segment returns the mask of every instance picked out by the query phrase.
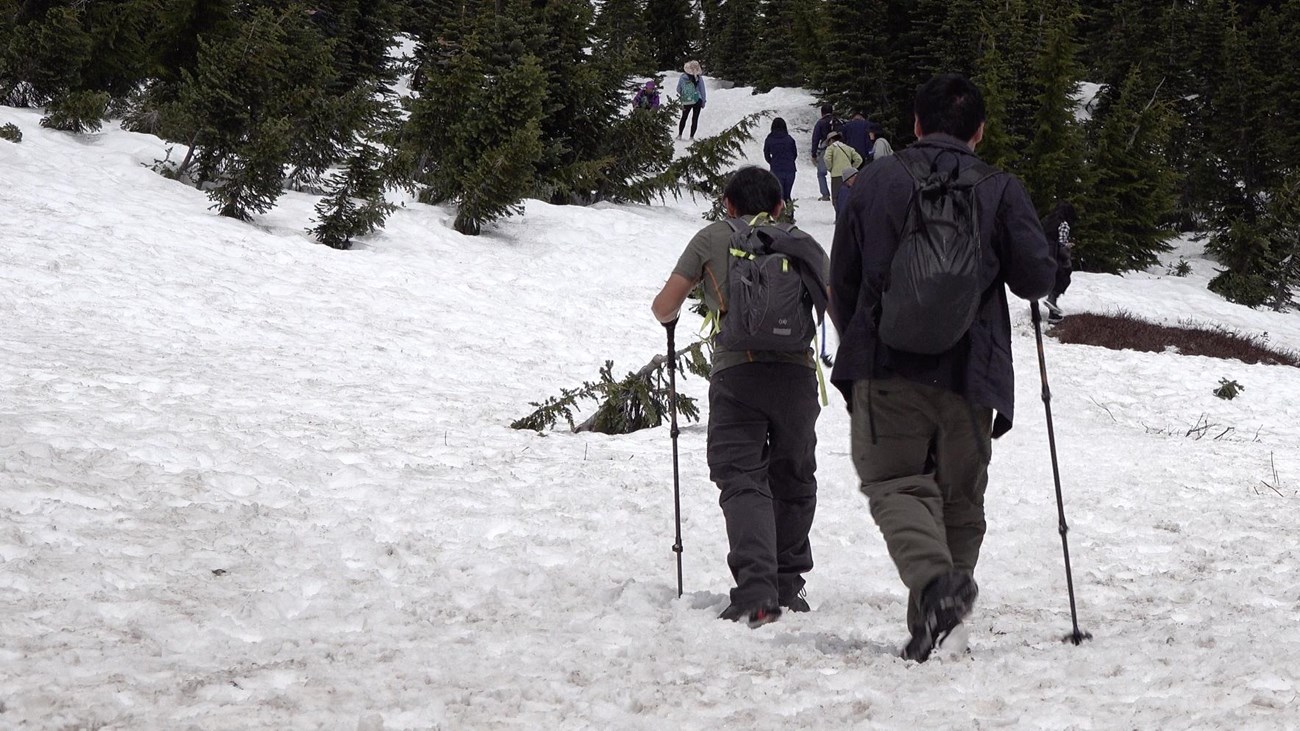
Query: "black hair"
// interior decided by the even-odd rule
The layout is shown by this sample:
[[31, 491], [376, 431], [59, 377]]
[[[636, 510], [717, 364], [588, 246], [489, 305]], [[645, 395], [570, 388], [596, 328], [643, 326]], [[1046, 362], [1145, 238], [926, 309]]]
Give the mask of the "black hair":
[[788, 129], [786, 121], [780, 117], [775, 117], [772, 121], [770, 133], [788, 133]]
[[985, 102], [979, 89], [962, 75], [949, 73], [936, 76], [918, 88], [914, 104], [914, 111], [919, 122], [922, 134], [945, 133], [964, 141], [972, 139], [986, 118]]
[[828, 103], [824, 103], [821, 107], [821, 112], [822, 116], [833, 114], [834, 108], [832, 104]]
[[1040, 222], [1050, 241], [1055, 241], [1054, 237], [1062, 222], [1069, 224], [1071, 228], [1074, 228], [1077, 213], [1075, 207], [1068, 201], [1060, 199], [1053, 210]]
[[723, 193], [725, 200], [729, 201], [740, 216], [752, 216], [762, 213], [771, 213], [783, 200], [783, 191], [780, 181], [768, 170], [754, 166], [744, 166], [733, 173], [726, 185]]

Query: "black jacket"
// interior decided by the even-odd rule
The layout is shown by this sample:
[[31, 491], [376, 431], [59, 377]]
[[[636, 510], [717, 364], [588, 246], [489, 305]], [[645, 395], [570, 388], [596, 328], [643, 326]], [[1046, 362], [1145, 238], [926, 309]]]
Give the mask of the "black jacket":
[[[1038, 299], [1051, 292], [1056, 271], [1055, 252], [1045, 238], [1032, 203], [1022, 184], [1012, 175], [998, 172], [977, 187], [982, 242], [984, 242], [983, 277], [987, 283], [978, 315], [969, 332], [949, 351], [936, 355], [921, 355], [892, 350], [877, 340], [875, 310], [899, 240], [915, 186], [898, 155], [874, 162], [860, 173], [839, 216], [831, 256], [831, 317], [842, 337], [831, 379], [851, 404], [852, 383], [857, 380], [899, 376], [950, 390], [997, 412], [992, 436], [1000, 436], [1011, 428], [1014, 408], [1014, 378], [1006, 287], [1024, 299]], [[926, 135], [903, 154], [921, 154], [932, 161], [942, 153], [941, 165], [948, 166], [956, 159], [963, 167], [976, 157], [965, 143], [945, 134]]]

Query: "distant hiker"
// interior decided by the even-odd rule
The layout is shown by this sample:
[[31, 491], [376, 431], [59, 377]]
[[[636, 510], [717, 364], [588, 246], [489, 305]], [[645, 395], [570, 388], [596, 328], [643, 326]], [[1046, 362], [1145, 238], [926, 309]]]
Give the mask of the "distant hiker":
[[[657, 319], [671, 328], [687, 295], [699, 285], [704, 302], [719, 328], [715, 341], [709, 391], [707, 458], [711, 479], [718, 485], [729, 545], [728, 562], [735, 584], [721, 619], [747, 621], [752, 628], [776, 620], [784, 608], [796, 612], [808, 611], [803, 575], [814, 567], [809, 537], [816, 505], [816, 421], [820, 412], [816, 363], [811, 345], [817, 326], [812, 311], [825, 301], [826, 253], [812, 237], [789, 224], [771, 224], [783, 211], [781, 183], [769, 172], [753, 166], [737, 170], [725, 187], [723, 200], [729, 219], [707, 225], [692, 238], [651, 308]], [[745, 312], [778, 310], [782, 329], [747, 328], [752, 322], [772, 323], [766, 318], [745, 318]], [[775, 297], [779, 291], [786, 297], [757, 303], [757, 297]], [[744, 256], [732, 255], [739, 245], [752, 248], [740, 250]], [[770, 286], [754, 286], [760, 278]]]
[[633, 99], [632, 104], [635, 109], [657, 110], [660, 106], [660, 95], [655, 81], [651, 80], [646, 82], [637, 92]]
[[823, 104], [821, 108], [821, 117], [815, 124], [813, 129], [811, 147], [811, 154], [817, 169], [818, 182], [821, 196], [819, 200], [830, 201], [830, 191], [827, 181], [827, 172], [824, 157], [828, 134], [833, 131], [839, 130], [843, 122], [834, 116], [834, 107], [830, 104]]
[[694, 139], [697, 128], [699, 114], [706, 104], [707, 98], [705, 81], [702, 73], [702, 69], [698, 61], [693, 60], [687, 62], [684, 66], [684, 72], [679, 78], [677, 85], [677, 93], [682, 105], [682, 115], [679, 125], [678, 139], [682, 138], [688, 116], [691, 118], [690, 139]]
[[1072, 270], [1072, 250], [1073, 244], [1072, 231], [1076, 218], [1076, 210], [1070, 202], [1062, 200], [1058, 202], [1053, 210], [1042, 222], [1044, 233], [1048, 240], [1056, 245], [1058, 269], [1052, 293], [1044, 300], [1048, 311], [1048, 324], [1058, 324], [1063, 318], [1063, 312], [1057, 303], [1059, 297], [1070, 286]]
[[844, 142], [858, 152], [864, 161], [870, 161], [872, 148], [869, 133], [870, 123], [864, 116], [862, 112], [858, 111], [842, 126], [841, 131]]
[[870, 123], [868, 132], [872, 145], [871, 160], [878, 160], [894, 154], [893, 148], [888, 141], [883, 135], [883, 128], [879, 123]]
[[[962, 76], [944, 73], [919, 87], [914, 104], [916, 143], [900, 153], [873, 162], [861, 171], [837, 224], [832, 252], [831, 319], [842, 336], [831, 379], [851, 406], [851, 452], [870, 510], [909, 594], [907, 617], [911, 636], [901, 656], [923, 662], [970, 611], [979, 592], [973, 576], [986, 530], [984, 500], [992, 442], [1012, 427], [1014, 397], [1011, 331], [1006, 288], [1022, 298], [1038, 299], [1051, 292], [1056, 270], [1054, 249], [1045, 238], [1031, 200], [1020, 180], [980, 161], [973, 152], [985, 132], [985, 103], [978, 88]], [[937, 252], [931, 242], [942, 238], [946, 245]], [[942, 237], [927, 234], [942, 227]]]
[[788, 132], [787, 123], [782, 117], [775, 117], [772, 122], [770, 132], [764, 143], [764, 157], [768, 164], [770, 170], [781, 183], [783, 199], [788, 207], [792, 200], [792, 188], [796, 175], [797, 149], [795, 140]]
[[842, 184], [845, 177], [855, 172], [863, 163], [863, 158], [851, 147], [843, 142], [841, 131], [832, 131], [827, 138], [828, 143], [824, 156], [824, 163], [831, 180], [832, 205], [838, 210]]

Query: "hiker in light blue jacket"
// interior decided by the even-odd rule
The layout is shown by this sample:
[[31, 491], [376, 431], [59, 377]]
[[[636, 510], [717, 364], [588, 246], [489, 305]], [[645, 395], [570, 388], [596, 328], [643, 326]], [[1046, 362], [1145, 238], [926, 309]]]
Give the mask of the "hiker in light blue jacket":
[[679, 125], [678, 139], [681, 139], [689, 115], [691, 119], [690, 139], [694, 139], [696, 132], [700, 110], [704, 108], [707, 100], [706, 87], [701, 67], [698, 61], [693, 60], [687, 62], [684, 66], [684, 73], [679, 78], [677, 86], [678, 97], [682, 104], [682, 115]]

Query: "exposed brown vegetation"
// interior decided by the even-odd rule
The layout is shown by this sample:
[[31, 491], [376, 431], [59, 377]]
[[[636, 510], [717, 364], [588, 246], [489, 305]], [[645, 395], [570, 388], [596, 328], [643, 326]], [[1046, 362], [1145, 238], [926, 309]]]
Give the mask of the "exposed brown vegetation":
[[1163, 352], [1171, 348], [1184, 355], [1198, 355], [1239, 360], [1246, 363], [1279, 364], [1300, 367], [1300, 353], [1267, 347], [1265, 337], [1235, 332], [1225, 328], [1185, 322], [1176, 327], [1154, 324], [1136, 318], [1124, 311], [1111, 315], [1084, 313], [1071, 315], [1047, 331], [1063, 343], [1095, 345], [1112, 349]]

